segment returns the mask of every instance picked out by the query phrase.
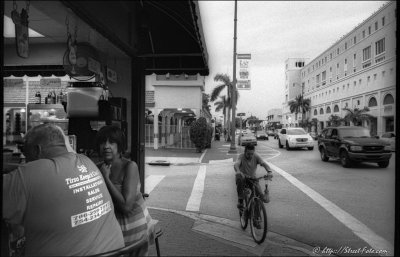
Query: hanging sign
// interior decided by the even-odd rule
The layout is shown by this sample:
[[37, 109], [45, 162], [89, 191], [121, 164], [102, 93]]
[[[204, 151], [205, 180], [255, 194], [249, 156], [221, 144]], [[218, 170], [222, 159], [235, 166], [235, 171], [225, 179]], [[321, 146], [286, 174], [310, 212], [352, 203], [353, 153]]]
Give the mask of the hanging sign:
[[236, 85], [237, 89], [244, 89], [249, 90], [251, 89], [250, 72], [249, 65], [250, 67], [251, 54], [237, 54], [236, 58], [237, 62], [237, 71], [236, 78], [237, 76], [237, 81]]
[[69, 46], [64, 55], [63, 60], [63, 64], [64, 68], [68, 75], [73, 76], [92, 76], [101, 72], [101, 66], [98, 61], [98, 55], [97, 51], [94, 47], [87, 43], [79, 43]]
[[14, 9], [11, 14], [12, 20], [15, 25], [15, 39], [17, 52], [18, 56], [19, 56], [23, 58], [28, 58], [29, 52], [29, 47], [28, 16], [28, 12], [24, 9], [21, 10], [21, 14], [20, 15], [16, 9]]
[[100, 74], [101, 72], [101, 66], [99, 62], [94, 59], [90, 57], [88, 57], [88, 70], [93, 72], [97, 74]]
[[107, 79], [112, 82], [115, 83], [117, 83], [117, 73], [113, 70], [107, 67]]
[[43, 78], [41, 79], [40, 80], [40, 86], [42, 87], [46, 87], [57, 88], [61, 87], [61, 79], [59, 78]]

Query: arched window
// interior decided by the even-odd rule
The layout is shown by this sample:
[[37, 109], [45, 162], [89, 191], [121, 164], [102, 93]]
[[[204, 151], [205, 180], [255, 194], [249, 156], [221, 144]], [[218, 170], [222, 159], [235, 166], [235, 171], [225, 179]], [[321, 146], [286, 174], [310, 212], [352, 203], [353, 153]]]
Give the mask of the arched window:
[[391, 94], [387, 94], [384, 99], [383, 101], [383, 105], [393, 104], [394, 103], [394, 99], [392, 95]]
[[323, 108], [320, 108], [320, 114], [324, 114]]
[[326, 110], [327, 115], [329, 113], [331, 113], [331, 108], [328, 106]]
[[377, 106], [377, 101], [375, 97], [371, 97], [368, 104], [368, 107], [372, 107]]
[[335, 105], [334, 108], [334, 112], [339, 112], [339, 108], [338, 105]]
[[314, 115], [317, 115], [318, 114], [316, 108], [314, 111]]

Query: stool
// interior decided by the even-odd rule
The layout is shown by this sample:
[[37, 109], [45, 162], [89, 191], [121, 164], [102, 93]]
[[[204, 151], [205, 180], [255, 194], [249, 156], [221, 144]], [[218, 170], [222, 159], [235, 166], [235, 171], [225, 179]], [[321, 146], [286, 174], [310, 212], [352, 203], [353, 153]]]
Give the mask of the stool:
[[158, 226], [158, 220], [152, 219], [151, 224], [151, 226], [154, 226], [155, 236], [155, 240], [157, 255], [159, 257], [161, 256], [160, 253], [158, 238], [163, 234], [163, 232], [160, 226]]
[[[150, 226], [154, 226], [155, 236], [155, 240], [157, 255], [159, 257], [161, 256], [160, 253], [158, 238], [163, 234], [162, 228], [158, 226], [158, 220], [152, 219]], [[144, 199], [150, 196], [148, 195], [150, 194], [145, 193], [142, 193], [142, 195]]]

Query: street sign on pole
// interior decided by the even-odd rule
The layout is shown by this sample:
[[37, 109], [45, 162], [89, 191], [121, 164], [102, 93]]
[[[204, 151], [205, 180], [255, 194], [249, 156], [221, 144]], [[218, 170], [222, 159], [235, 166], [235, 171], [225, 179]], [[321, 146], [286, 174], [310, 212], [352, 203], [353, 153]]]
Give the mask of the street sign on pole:
[[251, 54], [237, 54], [236, 58], [238, 63], [239, 69], [237, 69], [237, 77], [238, 77], [236, 85], [238, 90], [239, 89], [244, 89], [249, 90], [251, 89], [250, 76], [250, 66]]
[[237, 116], [245, 116], [245, 113], [238, 113]]

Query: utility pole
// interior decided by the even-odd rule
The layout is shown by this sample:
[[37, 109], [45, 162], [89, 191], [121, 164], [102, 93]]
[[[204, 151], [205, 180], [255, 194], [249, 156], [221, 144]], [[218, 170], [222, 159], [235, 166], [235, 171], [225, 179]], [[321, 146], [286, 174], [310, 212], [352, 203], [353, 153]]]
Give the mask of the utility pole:
[[233, 75], [232, 96], [232, 114], [231, 129], [232, 130], [227, 133], [231, 132], [231, 144], [230, 149], [227, 153], [237, 153], [235, 142], [236, 121], [236, 53], [237, 55], [236, 50], [237, 30], [237, 0], [235, 0], [234, 19], [234, 34], [233, 61]]

